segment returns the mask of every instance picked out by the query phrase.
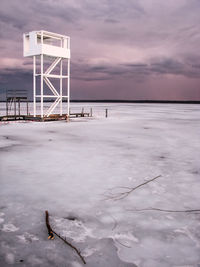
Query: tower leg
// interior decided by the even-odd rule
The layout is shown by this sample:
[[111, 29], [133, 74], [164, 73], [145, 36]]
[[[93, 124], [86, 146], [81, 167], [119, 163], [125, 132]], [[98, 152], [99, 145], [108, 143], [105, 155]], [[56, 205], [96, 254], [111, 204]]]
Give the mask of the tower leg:
[[43, 101], [44, 97], [43, 90], [43, 54], [41, 54], [41, 117], [43, 118], [44, 113], [43, 106]]
[[70, 59], [68, 59], [68, 73], [67, 77], [68, 75], [67, 82], [67, 97], [68, 95], [67, 100], [67, 114], [69, 117], [70, 113]]
[[[33, 114], [35, 118], [36, 116], [36, 56], [33, 56]], [[28, 114], [28, 109], [27, 111], [27, 116]]]
[[62, 79], [62, 75], [63, 71], [62, 72], [63, 63], [62, 65], [62, 60], [61, 58], [60, 65], [60, 95], [61, 99], [60, 104], [60, 115], [62, 116], [63, 111], [62, 110], [62, 98], [63, 90], [62, 85], [63, 87], [62, 81], [63, 83]]

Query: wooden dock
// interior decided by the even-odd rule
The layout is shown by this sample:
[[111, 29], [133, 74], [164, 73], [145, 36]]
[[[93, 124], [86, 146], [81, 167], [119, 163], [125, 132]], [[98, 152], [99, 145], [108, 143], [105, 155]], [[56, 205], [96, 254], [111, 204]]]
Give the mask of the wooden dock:
[[68, 114], [63, 114], [62, 116], [58, 114], [53, 114], [47, 117], [35, 116], [37, 117], [35, 117], [31, 115], [10, 115], [2, 116], [0, 117], [0, 121], [4, 122], [11, 121], [36, 121], [40, 122], [57, 121], [64, 120], [69, 121], [70, 118], [86, 117], [90, 117], [91, 115], [90, 113], [86, 112], [81, 112], [79, 113], [70, 113], [70, 116], [66, 115]]
[[77, 117], [90, 117], [90, 113], [84, 112], [80, 112], [82, 113], [70, 113], [70, 118]]

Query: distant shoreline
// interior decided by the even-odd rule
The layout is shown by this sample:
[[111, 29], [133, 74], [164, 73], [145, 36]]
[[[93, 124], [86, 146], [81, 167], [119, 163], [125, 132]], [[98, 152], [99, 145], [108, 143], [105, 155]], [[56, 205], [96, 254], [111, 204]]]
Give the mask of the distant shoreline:
[[[196, 101], [192, 100], [188, 101], [170, 100], [70, 100], [71, 103], [79, 103], [77, 102], [84, 103], [118, 103], [136, 103], [136, 104], [144, 103], [157, 104], [155, 103], [162, 104], [200, 104], [200, 101]], [[6, 103], [6, 101], [0, 101], [0, 103]], [[46, 102], [53, 102], [53, 99], [52, 101], [48, 100], [50, 101], [43, 101]], [[32, 100], [28, 102], [30, 103], [33, 102]], [[40, 103], [38, 100], [37, 103]], [[64, 101], [62, 102], [66, 102], [68, 101]]]

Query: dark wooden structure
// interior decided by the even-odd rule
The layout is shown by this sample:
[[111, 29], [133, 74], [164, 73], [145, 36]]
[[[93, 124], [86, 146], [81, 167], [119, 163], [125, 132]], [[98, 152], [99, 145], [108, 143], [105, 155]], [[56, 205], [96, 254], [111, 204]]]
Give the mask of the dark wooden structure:
[[82, 113], [84, 112], [79, 112], [81, 113], [70, 113], [70, 117], [90, 117], [90, 113], [86, 112]]
[[7, 90], [6, 93], [6, 116], [11, 116], [11, 113], [13, 113], [12, 116], [20, 116], [21, 114], [21, 103], [24, 102], [26, 103], [26, 112], [28, 117], [28, 100], [27, 91], [25, 90]]
[[[69, 114], [71, 115], [63, 114], [64, 115], [56, 114], [50, 114], [52, 115], [42, 117], [38, 115], [34, 117], [34, 116], [29, 114], [29, 105], [27, 91], [25, 90], [7, 90], [6, 93], [6, 115], [4, 116], [0, 116], [0, 121], [4, 122], [9, 121], [53, 121], [64, 120], [69, 121], [70, 118], [83, 117], [92, 117], [92, 109], [91, 107], [90, 112], [84, 112], [84, 108], [82, 108], [81, 112], [74, 112]], [[26, 114], [21, 113], [21, 103], [26, 103]]]
[[35, 117], [31, 115], [14, 115], [2, 116], [0, 117], [0, 121], [4, 122], [9, 121], [39, 121], [37, 122], [46, 121], [53, 121], [64, 120], [68, 120], [68, 117], [65, 115], [61, 115], [63, 116], [58, 115], [54, 114], [56, 115], [51, 115], [47, 117], [43, 117], [43, 119], [41, 116], [37, 116]]
[[10, 115], [2, 116], [0, 117], [0, 121], [4, 122], [9, 121], [39, 121], [37, 122], [46, 121], [55, 121], [64, 120], [69, 121], [70, 118], [85, 117], [91, 117], [92, 115], [92, 108], [90, 113], [86, 112], [85, 113], [83, 108], [81, 112], [78, 112], [70, 113], [70, 116], [66, 115], [68, 114], [63, 114], [62, 116], [58, 114], [51, 114], [51, 115], [47, 117], [43, 117], [39, 116], [39, 115], [35, 117], [31, 115], [19, 115], [21, 114], [15, 115]]

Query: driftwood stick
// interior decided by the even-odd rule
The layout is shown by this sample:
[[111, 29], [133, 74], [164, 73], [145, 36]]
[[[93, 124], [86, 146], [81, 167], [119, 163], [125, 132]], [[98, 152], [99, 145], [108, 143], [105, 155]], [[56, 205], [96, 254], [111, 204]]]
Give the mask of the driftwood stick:
[[[112, 192], [108, 195], [106, 195], [106, 200], [112, 199], [115, 200], [119, 200], [123, 199], [129, 195], [131, 193], [137, 189], [157, 179], [161, 177], [161, 175], [157, 176], [153, 178], [142, 183], [135, 187], [116, 187], [118, 188], [125, 189], [127, 190], [122, 192], [116, 193], [112, 193]], [[113, 188], [112, 190], [116, 189], [117, 188]]]
[[48, 239], [54, 239], [53, 231], [49, 223], [49, 216], [48, 211], [45, 211], [46, 217], [46, 224], [49, 236]]
[[75, 250], [78, 255], [81, 259], [84, 264], [86, 264], [84, 257], [82, 256], [80, 251], [74, 246], [64, 238], [55, 232], [51, 227], [49, 221], [49, 215], [48, 211], [45, 211], [46, 217], [46, 224], [49, 236], [48, 239], [54, 239], [54, 235], [52, 234], [54, 234], [66, 244], [72, 248], [74, 250]]
[[85, 260], [78, 249], [70, 243], [64, 238], [62, 237], [54, 231], [52, 232], [65, 243], [73, 249], [74, 249], [81, 259], [84, 264], [86, 264]]

